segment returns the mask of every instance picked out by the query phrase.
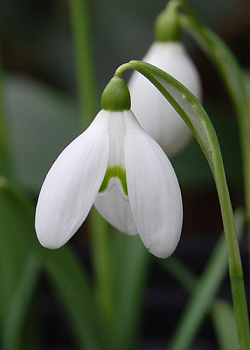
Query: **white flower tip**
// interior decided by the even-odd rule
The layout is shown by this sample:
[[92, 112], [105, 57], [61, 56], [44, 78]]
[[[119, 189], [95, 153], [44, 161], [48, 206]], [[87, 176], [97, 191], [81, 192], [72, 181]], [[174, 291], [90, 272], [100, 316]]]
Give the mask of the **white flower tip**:
[[[61, 247], [68, 242], [68, 241], [74, 234], [80, 226], [81, 222], [75, 218], [75, 215], [69, 215], [71, 207], [66, 203], [60, 207], [60, 202], [56, 199], [48, 200], [50, 199], [46, 194], [46, 188], [42, 187], [38, 200], [36, 209], [35, 220], [35, 228], [37, 237], [41, 245], [46, 248], [51, 249], [57, 249]], [[62, 209], [58, 212], [58, 208]]]
[[166, 258], [173, 254], [179, 242], [181, 235], [183, 219], [183, 213], [182, 204], [183, 203], [179, 202], [177, 207], [175, 207], [175, 212], [171, 216], [173, 220], [170, 219], [169, 225], [166, 225], [153, 233], [151, 237], [141, 237], [143, 241], [145, 246], [150, 253], [159, 258], [165, 259]]
[[147, 247], [147, 249], [150, 253], [159, 258], [164, 259], [168, 258], [169, 256], [173, 254], [178, 244], [180, 238], [181, 232], [177, 233], [175, 238], [173, 242], [167, 242], [166, 246], [160, 244], [152, 246], [153, 247]]
[[63, 245], [61, 244], [57, 245], [55, 242], [51, 242], [42, 236], [37, 233], [37, 237], [39, 242], [44, 248], [50, 249], [54, 250], [52, 249], [57, 249], [61, 247]]
[[66, 237], [60, 234], [61, 233], [56, 234], [56, 232], [52, 232], [50, 226], [45, 224], [47, 223], [43, 220], [42, 222], [40, 218], [39, 219], [39, 214], [36, 213], [35, 228], [37, 237], [40, 244], [44, 247], [50, 249], [57, 249], [61, 247], [70, 239], [71, 235], [68, 237]]

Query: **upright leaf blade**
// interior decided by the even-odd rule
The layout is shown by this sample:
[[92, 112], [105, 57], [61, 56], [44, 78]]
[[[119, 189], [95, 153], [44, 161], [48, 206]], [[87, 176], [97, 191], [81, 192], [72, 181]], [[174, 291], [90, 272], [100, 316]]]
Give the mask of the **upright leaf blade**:
[[32, 312], [31, 305], [39, 273], [38, 258], [33, 250], [35, 239], [33, 235], [34, 231], [34, 211], [31, 204], [13, 188], [6, 178], [1, 177], [0, 180], [0, 291], [1, 295], [0, 302], [0, 322], [2, 334], [2, 346], [4, 350], [25, 349], [27, 344], [32, 347], [36, 346], [37, 339], [29, 335], [26, 326], [32, 323], [25, 323], [28, 313]]
[[[77, 341], [80, 348], [95, 350], [112, 349], [108, 333], [105, 333], [106, 329], [102, 322], [102, 316], [95, 303], [87, 276], [84, 269], [71, 249], [67, 246], [55, 251], [46, 249], [40, 246], [36, 237], [34, 226], [34, 217], [35, 209], [33, 203], [19, 190], [4, 178], [0, 178], [0, 291], [1, 295], [0, 302], [0, 323], [4, 336], [5, 349], [13, 349], [16, 344], [14, 339], [10, 339], [14, 328], [19, 338], [24, 330], [24, 323], [30, 303], [32, 294], [36, 285], [38, 274], [42, 268], [46, 272], [57, 295], [61, 301], [67, 314]], [[34, 259], [39, 266], [30, 265], [29, 258]], [[20, 349], [23, 349], [22, 344], [18, 344]]]
[[[222, 235], [218, 241], [208, 262], [201, 276], [197, 281], [194, 288], [189, 302], [183, 314], [180, 322], [177, 328], [170, 346], [171, 350], [188, 350], [204, 318], [210, 309], [225, 275], [227, 271], [227, 248], [224, 235]], [[244, 222], [245, 218], [242, 211], [238, 210], [235, 215], [235, 217], [239, 238], [241, 238], [244, 231]], [[167, 268], [167, 261], [166, 266]]]
[[128, 350], [137, 348], [138, 344], [137, 344], [140, 322], [139, 322], [141, 314], [147, 274], [149, 262], [151, 261], [151, 255], [145, 248], [139, 236], [131, 237], [124, 235], [119, 232], [114, 243], [114, 261], [115, 273], [116, 301], [117, 299], [116, 308], [116, 342], [118, 350]]
[[[3, 333], [3, 337], [2, 342], [3, 342], [2, 349], [5, 350], [16, 350], [21, 348], [25, 349], [25, 347], [22, 347], [22, 334], [24, 330], [25, 320], [33, 298], [38, 279], [40, 267], [37, 257], [32, 254], [28, 254], [25, 262], [23, 265], [23, 270], [20, 276], [11, 301], [9, 310]], [[29, 339], [30, 338], [27, 333], [26, 337]], [[38, 344], [36, 344], [36, 345], [38, 349]]]
[[245, 192], [246, 211], [248, 219], [249, 231], [250, 233], [250, 136], [250, 103], [247, 82], [240, 66], [233, 54], [222, 40], [218, 36], [196, 19], [194, 15], [186, 15], [180, 14], [179, 19], [183, 29], [187, 30], [188, 32], [209, 57], [215, 66], [223, 82], [229, 93], [238, 117], [240, 136], [242, 155]]
[[43, 265], [45, 268], [51, 283], [64, 308], [73, 332], [75, 333], [76, 339], [80, 349], [97, 350], [112, 349], [112, 344], [110, 340], [106, 325], [103, 321], [102, 314], [95, 303], [86, 274], [84, 273], [84, 269], [77, 260], [75, 254], [66, 246], [65, 246], [57, 250], [51, 251], [44, 249], [43, 256]]
[[238, 340], [236, 326], [235, 319], [232, 307], [229, 303], [221, 300], [218, 300], [213, 306], [212, 310], [213, 322], [215, 326], [215, 329], [220, 347], [220, 350], [233, 350], [237, 349], [238, 345]]

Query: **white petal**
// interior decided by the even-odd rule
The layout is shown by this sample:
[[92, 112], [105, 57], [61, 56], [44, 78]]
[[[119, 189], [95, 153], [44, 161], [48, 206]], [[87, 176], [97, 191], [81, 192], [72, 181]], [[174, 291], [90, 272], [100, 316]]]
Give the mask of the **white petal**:
[[133, 217], [130, 206], [130, 202], [122, 197], [120, 191], [115, 184], [108, 192], [103, 195], [98, 195], [94, 203], [95, 206], [102, 216], [113, 226], [120, 231], [127, 234], [132, 235], [139, 233]]
[[100, 111], [88, 129], [74, 140], [59, 156], [48, 173], [42, 186], [38, 200], [36, 212], [36, 221], [35, 225], [38, 239], [43, 246], [54, 249], [59, 247], [66, 243], [77, 230], [85, 219], [93, 203], [104, 177], [107, 168], [109, 149], [109, 140], [108, 129], [110, 112], [105, 111]]
[[[134, 71], [128, 84], [131, 95], [131, 101], [132, 105], [131, 109], [135, 114], [139, 122], [146, 132], [150, 134], [161, 146], [168, 155], [173, 155], [185, 146], [191, 135], [191, 132], [182, 119], [169, 103], [153, 85], [142, 75]], [[143, 59], [143, 61], [153, 64], [173, 76], [189, 89], [198, 99], [201, 99], [201, 84], [197, 70], [188, 56], [184, 46], [179, 42], [170, 42], [164, 43], [158, 42], [154, 42]]]
[[135, 119], [132, 113], [128, 111], [126, 117], [127, 130], [125, 140], [125, 157], [127, 180], [128, 191], [131, 209], [137, 226], [139, 230], [139, 234], [143, 242], [149, 251], [157, 257], [166, 258], [174, 251], [178, 243], [181, 233], [183, 213], [181, 194], [177, 178], [171, 164], [161, 148], [149, 135], [144, 132]]

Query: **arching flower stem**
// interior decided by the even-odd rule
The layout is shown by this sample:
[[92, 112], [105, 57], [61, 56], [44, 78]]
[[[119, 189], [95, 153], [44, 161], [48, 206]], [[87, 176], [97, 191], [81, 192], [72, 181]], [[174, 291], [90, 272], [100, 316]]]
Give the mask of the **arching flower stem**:
[[240, 348], [246, 350], [250, 348], [250, 343], [249, 324], [247, 306], [242, 267], [240, 254], [235, 225], [232, 207], [225, 175], [224, 166], [217, 137], [211, 121], [197, 99], [181, 84], [169, 75], [156, 67], [144, 62], [136, 61], [132, 61], [121, 66], [116, 70], [115, 75], [120, 76], [127, 69], [136, 69], [154, 84], [169, 101], [187, 124], [200, 145], [207, 159], [214, 177], [218, 194], [228, 251], [228, 261], [231, 287]]

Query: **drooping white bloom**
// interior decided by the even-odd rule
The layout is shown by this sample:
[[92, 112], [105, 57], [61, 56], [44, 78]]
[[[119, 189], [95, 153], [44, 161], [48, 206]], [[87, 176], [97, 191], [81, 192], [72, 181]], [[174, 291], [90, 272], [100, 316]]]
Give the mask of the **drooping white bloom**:
[[38, 238], [43, 246], [54, 249], [60, 247], [68, 241], [81, 225], [86, 218], [93, 204], [105, 219], [112, 225], [119, 230], [130, 235], [138, 233], [147, 249], [153, 254], [162, 258], [166, 258], [174, 251], [179, 240], [182, 224], [182, 202], [180, 188], [174, 171], [166, 155], [157, 143], [143, 130], [130, 110], [116, 111], [101, 110], [87, 130], [75, 139], [59, 156], [49, 171], [41, 189], [37, 204], [35, 225]]
[[[136, 71], [134, 71], [128, 84], [131, 95], [131, 108], [135, 114], [139, 122], [146, 132], [152, 136], [161, 146], [168, 156], [172, 155], [178, 152], [185, 146], [191, 135], [189, 128], [166, 99], [162, 95], [146, 78]], [[142, 61], [152, 64], [163, 70], [181, 82], [185, 86], [200, 100], [201, 98], [201, 85], [198, 73], [194, 65], [189, 57], [183, 44], [179, 41], [167, 41], [165, 42], [155, 41], [151, 46]]]

